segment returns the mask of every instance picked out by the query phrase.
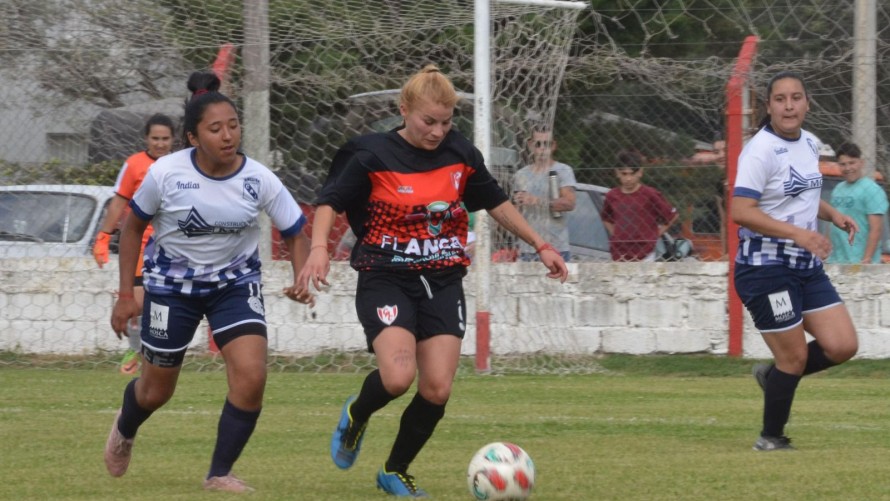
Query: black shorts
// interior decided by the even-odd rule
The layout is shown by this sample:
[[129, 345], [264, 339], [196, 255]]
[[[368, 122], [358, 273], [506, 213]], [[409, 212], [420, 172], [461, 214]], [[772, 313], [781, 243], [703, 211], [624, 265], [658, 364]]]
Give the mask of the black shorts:
[[451, 271], [425, 274], [400, 272], [368, 271], [359, 272], [355, 303], [358, 317], [364, 328], [369, 352], [373, 352], [372, 342], [384, 328], [391, 326], [401, 327], [413, 333], [418, 341], [442, 334], [448, 334], [463, 338], [466, 328], [466, 304], [462, 284], [465, 268]]

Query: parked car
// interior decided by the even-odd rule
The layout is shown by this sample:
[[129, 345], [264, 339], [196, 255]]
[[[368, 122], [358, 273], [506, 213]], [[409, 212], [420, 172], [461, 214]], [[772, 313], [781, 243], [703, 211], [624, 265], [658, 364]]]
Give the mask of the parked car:
[[0, 258], [45, 257], [78, 257], [90, 255], [94, 240], [108, 205], [114, 194], [114, 188], [107, 186], [67, 185], [22, 185], [0, 187]]
[[611, 261], [611, 256], [609, 250], [609, 236], [604, 224], [601, 219], [600, 214], [603, 208], [605, 195], [610, 188], [589, 184], [579, 183], [576, 187], [576, 204], [574, 210], [566, 213], [569, 236], [570, 251], [572, 256], [572, 261]]

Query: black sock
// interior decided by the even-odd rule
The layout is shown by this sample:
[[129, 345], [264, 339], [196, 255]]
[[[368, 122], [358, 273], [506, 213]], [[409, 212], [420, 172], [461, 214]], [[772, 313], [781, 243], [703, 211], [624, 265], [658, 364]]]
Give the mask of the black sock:
[[133, 378], [124, 390], [123, 403], [121, 409], [121, 415], [118, 421], [118, 431], [127, 439], [135, 437], [139, 427], [152, 415], [153, 411], [148, 410], [141, 408], [137, 402], [135, 391], [135, 386], [138, 378]]
[[784, 428], [790, 416], [790, 412], [796, 389], [801, 377], [783, 372], [774, 366], [767, 376], [764, 392], [764, 407], [762, 436], [769, 436], [778, 437], [784, 435]]
[[216, 444], [213, 454], [208, 478], [216, 476], [224, 476], [230, 473], [233, 465], [238, 458], [253, 432], [261, 411], [248, 411], [239, 409], [230, 403], [227, 398], [223, 408], [218, 425], [218, 431]]
[[438, 422], [444, 416], [445, 405], [436, 405], [424, 399], [418, 392], [402, 414], [399, 431], [391, 451], [390, 455], [385, 464], [386, 472], [407, 472], [408, 467], [431, 436]]
[[837, 364], [829, 359], [822, 348], [815, 339], [808, 343], [808, 355], [806, 365], [803, 374], [804, 376], [821, 371], [836, 365]]
[[390, 402], [396, 398], [388, 393], [384, 387], [379, 369], [371, 372], [365, 379], [359, 394], [350, 407], [350, 413], [354, 421], [359, 423], [368, 421], [373, 413], [384, 407]]

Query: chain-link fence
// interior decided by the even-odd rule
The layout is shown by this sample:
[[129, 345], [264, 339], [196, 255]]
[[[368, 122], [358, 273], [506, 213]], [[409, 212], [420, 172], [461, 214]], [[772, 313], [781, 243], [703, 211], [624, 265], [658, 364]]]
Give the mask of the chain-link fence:
[[[472, 138], [473, 102], [473, 1], [331, 0], [90, 0], [6, 0], [0, 8], [0, 185], [44, 184], [112, 185], [125, 158], [145, 146], [140, 130], [146, 118], [157, 111], [180, 117], [188, 73], [211, 68], [224, 77], [224, 91], [248, 114], [252, 92], [268, 96], [268, 146], [247, 152], [272, 166], [308, 212], [335, 150], [349, 137], [363, 132], [388, 130], [400, 124], [396, 92], [405, 79], [429, 62], [439, 65], [468, 97], [456, 108], [455, 127]], [[812, 100], [807, 126], [829, 147], [850, 139], [853, 105], [854, 42], [854, 2], [789, 2], [592, 0], [584, 11], [492, 0], [492, 58], [493, 108], [491, 168], [509, 191], [517, 169], [532, 162], [529, 138], [534, 125], [551, 125], [558, 145], [554, 158], [572, 167], [578, 182], [576, 209], [567, 216], [574, 259], [610, 259], [608, 235], [601, 219], [606, 190], [618, 186], [619, 154], [632, 152], [642, 168], [642, 182], [657, 189], [680, 215], [668, 233], [692, 244], [678, 249], [684, 259], [725, 260], [723, 139], [725, 88], [743, 38], [754, 33], [760, 39], [753, 77], [758, 94], [770, 76], [781, 69], [797, 70], [807, 82]], [[95, 199], [96, 213], [75, 215], [72, 202], [41, 217], [33, 208], [33, 197], [0, 195], [0, 245], [0, 258], [40, 252], [50, 256], [87, 251], [107, 192]], [[889, 155], [888, 74], [879, 62], [888, 51], [889, 2], [877, 1], [875, 73], [877, 168], [881, 172]], [[493, 246], [496, 260], [514, 260], [516, 242], [494, 229]], [[343, 222], [333, 232], [330, 249], [335, 259], [347, 259], [349, 231]], [[38, 251], [27, 243], [67, 245], [75, 250]], [[245, 135], [264, 126], [245, 115]], [[282, 258], [280, 246], [273, 246], [273, 257]]]

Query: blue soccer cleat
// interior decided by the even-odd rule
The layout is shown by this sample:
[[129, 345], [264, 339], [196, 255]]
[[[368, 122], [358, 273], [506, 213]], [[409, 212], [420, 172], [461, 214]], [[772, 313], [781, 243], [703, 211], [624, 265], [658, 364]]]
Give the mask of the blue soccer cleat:
[[388, 472], [382, 469], [378, 472], [377, 479], [377, 488], [387, 493], [399, 497], [422, 498], [430, 498], [427, 492], [417, 487], [413, 476], [406, 473], [394, 472]]
[[342, 409], [340, 420], [333, 434], [331, 444], [331, 456], [336, 466], [342, 469], [348, 469], [353, 465], [359, 454], [367, 423], [355, 423], [351, 417], [350, 408], [357, 396], [353, 395], [348, 398]]

